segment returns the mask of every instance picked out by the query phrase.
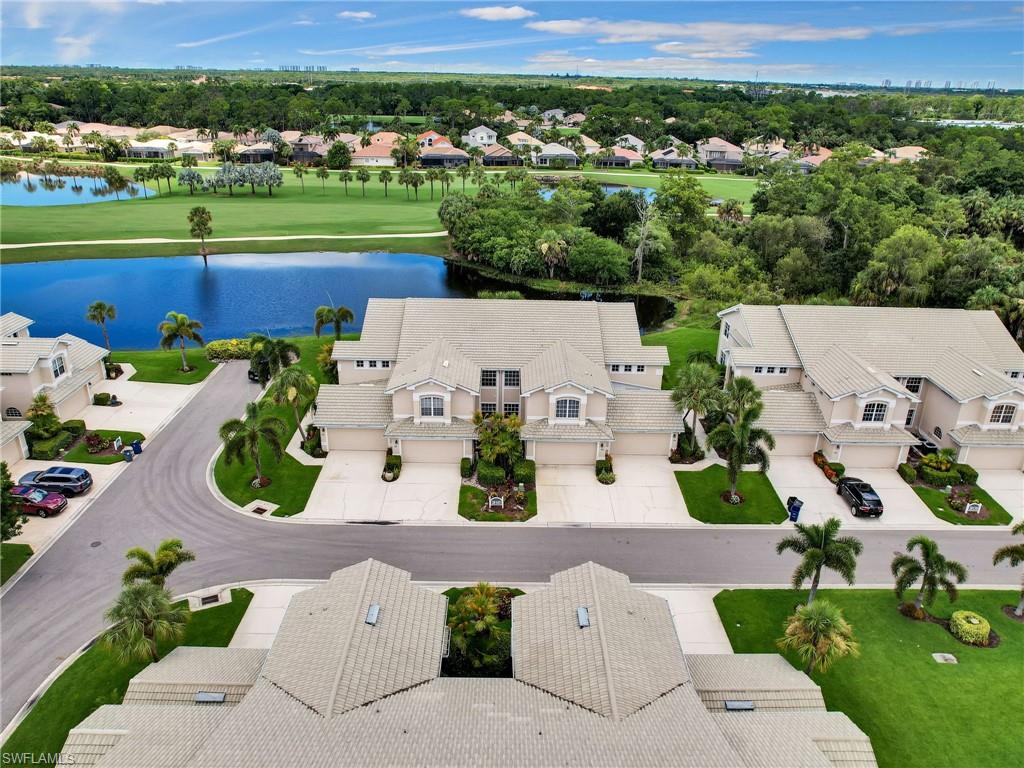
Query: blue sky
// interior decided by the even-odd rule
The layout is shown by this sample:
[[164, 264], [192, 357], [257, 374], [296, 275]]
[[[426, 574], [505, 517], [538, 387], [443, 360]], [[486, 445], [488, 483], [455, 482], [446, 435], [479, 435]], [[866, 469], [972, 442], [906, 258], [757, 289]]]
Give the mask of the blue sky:
[[632, 2], [523, 2], [501, 5], [484, 2], [230, 2], [182, 0], [81, 0], [66, 2], [4, 0], [0, 35], [2, 64], [106, 64], [127, 67], [171, 67], [179, 65], [231, 68], [276, 67], [283, 64], [347, 69], [442, 72], [497, 72], [699, 77], [711, 79], [765, 79], [798, 82], [864, 82], [932, 80], [934, 84], [996, 80], [999, 87], [1024, 88], [1024, 6], [1019, 2]]

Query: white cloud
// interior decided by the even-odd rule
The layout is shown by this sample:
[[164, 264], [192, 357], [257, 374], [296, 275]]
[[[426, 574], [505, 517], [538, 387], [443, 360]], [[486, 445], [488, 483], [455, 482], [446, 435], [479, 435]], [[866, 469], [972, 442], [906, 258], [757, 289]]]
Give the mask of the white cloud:
[[600, 43], [632, 43], [665, 40], [692, 40], [704, 42], [709, 48], [718, 49], [733, 48], [742, 49], [753, 44], [776, 41], [797, 42], [817, 42], [841, 39], [864, 39], [872, 34], [872, 28], [864, 26], [838, 27], [818, 27], [808, 24], [786, 25], [782, 24], [717, 22], [671, 23], [637, 20], [612, 21], [593, 18], [555, 20], [527, 22], [526, 26], [539, 31], [563, 35], [596, 34]]
[[305, 14], [301, 14], [300, 17], [293, 21], [291, 25], [298, 26], [315, 26], [317, 23], [311, 18]]
[[757, 56], [754, 52], [742, 49], [723, 49], [710, 46], [705, 43], [686, 43], [674, 41], [654, 45], [654, 50], [664, 53], [684, 55], [694, 58], [736, 59], [743, 58], [751, 58]]
[[511, 6], [489, 6], [463, 9], [458, 12], [463, 16], [488, 21], [512, 21], [537, 16], [536, 12], [517, 5]]
[[30, 29], [40, 29], [46, 26], [46, 17], [48, 10], [43, 2], [36, 1], [25, 3], [23, 10], [23, 17], [24, 25]]
[[424, 44], [417, 42], [383, 44], [367, 46], [323, 50], [313, 49], [301, 49], [297, 52], [304, 55], [322, 56], [357, 53], [370, 57], [386, 57], [405, 56], [506, 47], [511, 45], [534, 42], [544, 38], [531, 37], [516, 39], [504, 38], [489, 40], [434, 44]]
[[642, 76], [660, 73], [673, 76], [692, 76], [710, 78], [720, 77], [725, 78], [752, 79], [758, 71], [762, 75], [782, 77], [811, 74], [828, 68], [816, 63], [777, 63], [773, 64], [717, 61], [712, 60], [669, 57], [642, 57], [626, 59], [606, 59], [576, 56], [562, 52], [547, 52], [530, 57], [527, 61], [527, 69], [541, 72], [578, 70], [582, 73], [594, 75], [611, 75]]
[[361, 22], [376, 18], [376, 14], [369, 11], [342, 11], [337, 14], [337, 18], [351, 20]]
[[270, 29], [277, 28], [277, 23], [223, 34], [212, 37], [194, 41], [189, 41], [177, 43], [175, 47], [182, 48], [194, 48], [234, 39]]
[[96, 37], [95, 32], [78, 36], [61, 35], [54, 38], [54, 42], [58, 61], [63, 64], [81, 63], [91, 56]]

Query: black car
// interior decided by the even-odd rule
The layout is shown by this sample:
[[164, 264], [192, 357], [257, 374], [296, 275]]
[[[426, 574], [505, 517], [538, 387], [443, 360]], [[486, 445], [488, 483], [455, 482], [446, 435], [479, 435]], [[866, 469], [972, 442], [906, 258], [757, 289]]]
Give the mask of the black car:
[[74, 496], [87, 492], [93, 485], [92, 475], [85, 469], [74, 467], [53, 466], [45, 470], [32, 472], [25, 475], [18, 481], [20, 485], [58, 493], [67, 496]]
[[881, 499], [870, 484], [856, 477], [844, 477], [837, 482], [837, 494], [841, 495], [851, 507], [852, 514], [856, 517], [863, 515], [878, 517], [883, 513], [884, 509]]

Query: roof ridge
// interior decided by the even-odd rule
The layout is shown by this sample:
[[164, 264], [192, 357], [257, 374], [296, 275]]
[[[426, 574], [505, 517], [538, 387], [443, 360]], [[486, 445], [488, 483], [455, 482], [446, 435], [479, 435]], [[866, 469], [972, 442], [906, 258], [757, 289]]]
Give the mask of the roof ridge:
[[597, 630], [602, 657], [602, 661], [608, 688], [609, 703], [613, 720], [619, 720], [618, 705], [606, 638], [603, 629], [604, 619], [595, 572], [595, 564], [589, 560], [585, 565], [587, 569], [588, 575], [593, 593], [594, 606], [597, 610]]
[[332, 716], [342, 676], [352, 644], [352, 640], [359, 618], [358, 606], [363, 603], [371, 569], [374, 563], [373, 558], [368, 558], [366, 562], [362, 580], [357, 598], [354, 604], [354, 608], [349, 630], [345, 638], [342, 655], [338, 663], [326, 710], [323, 716], [329, 720]]

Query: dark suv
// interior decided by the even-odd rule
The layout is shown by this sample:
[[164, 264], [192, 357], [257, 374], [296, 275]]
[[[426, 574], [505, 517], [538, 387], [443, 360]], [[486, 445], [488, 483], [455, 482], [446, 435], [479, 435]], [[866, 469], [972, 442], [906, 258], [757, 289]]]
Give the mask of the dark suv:
[[58, 493], [67, 496], [75, 496], [86, 492], [93, 486], [93, 480], [90, 473], [85, 468], [54, 466], [45, 470], [32, 472], [25, 475], [18, 481], [20, 485]]
[[881, 499], [870, 484], [856, 477], [844, 477], [837, 482], [837, 493], [844, 498], [851, 507], [852, 514], [856, 517], [863, 515], [878, 517], [883, 513], [884, 509]]

